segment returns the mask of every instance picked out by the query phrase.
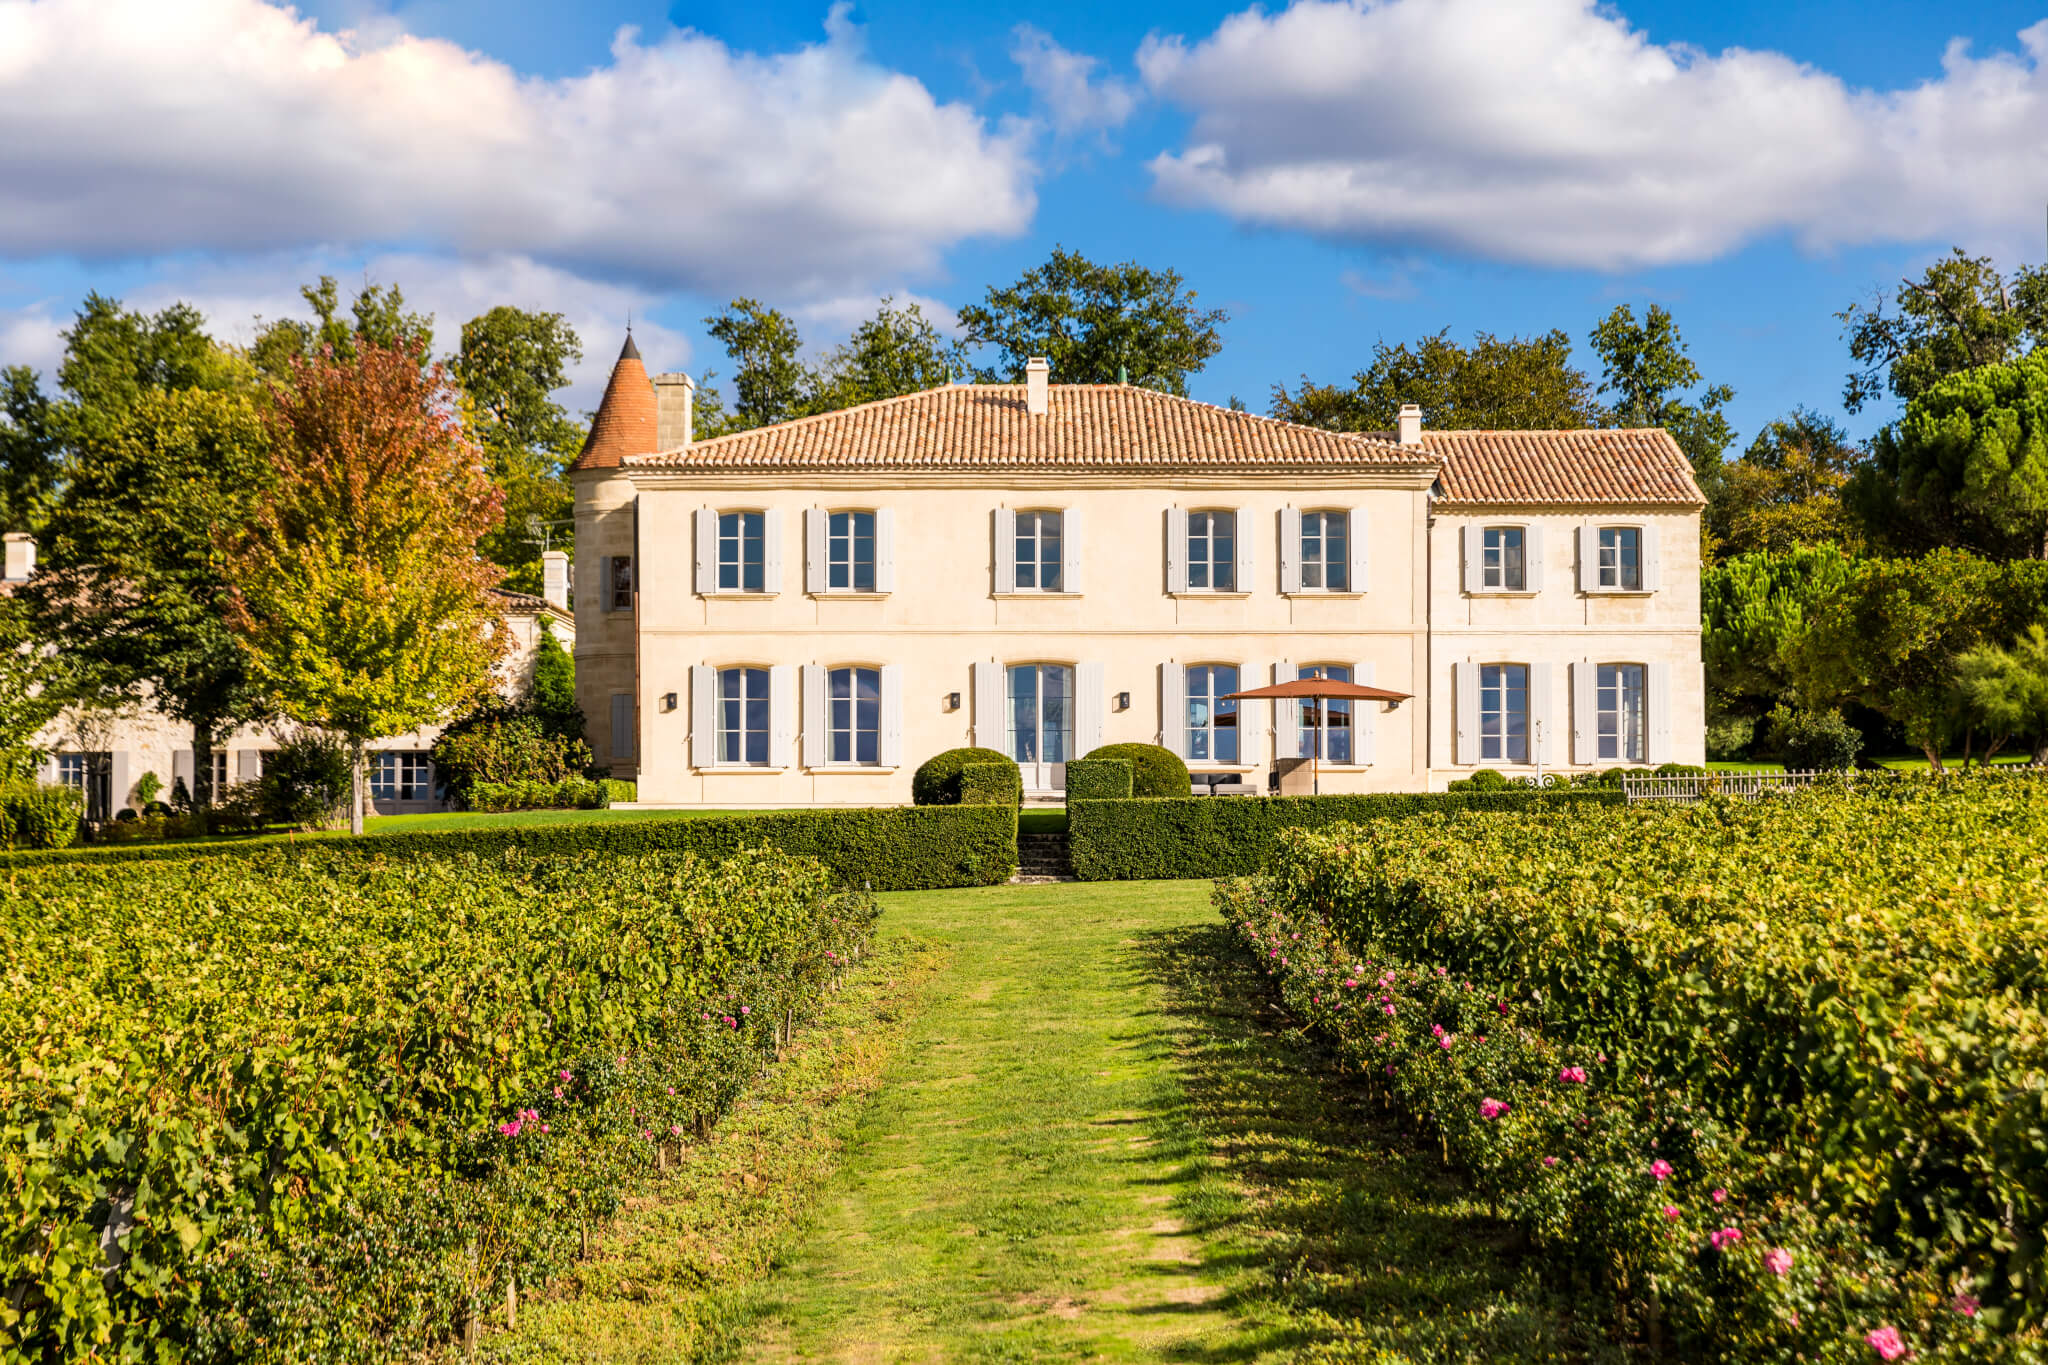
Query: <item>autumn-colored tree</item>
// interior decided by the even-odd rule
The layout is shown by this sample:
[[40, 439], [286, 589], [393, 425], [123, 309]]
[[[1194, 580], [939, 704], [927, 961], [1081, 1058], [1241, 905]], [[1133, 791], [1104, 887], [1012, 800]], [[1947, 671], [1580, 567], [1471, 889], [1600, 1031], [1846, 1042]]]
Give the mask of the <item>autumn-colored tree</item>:
[[1764, 427], [1740, 458], [1723, 466], [1723, 478], [1704, 516], [1718, 556], [1735, 556], [1758, 551], [1784, 552], [1800, 547], [1833, 543], [1854, 551], [1861, 548], [1861, 527], [1844, 507], [1842, 491], [1863, 454], [1832, 419], [1802, 407]]
[[504, 648], [502, 621], [487, 592], [501, 573], [479, 553], [479, 541], [498, 524], [502, 494], [488, 476], [483, 454], [462, 430], [452, 405], [453, 385], [439, 365], [425, 365], [417, 341], [389, 347], [359, 336], [347, 357], [331, 352], [293, 359], [268, 411], [274, 479], [257, 509], [254, 530], [229, 549], [226, 563], [236, 597], [233, 618], [258, 684], [279, 713], [347, 739], [356, 776], [350, 828], [362, 832], [363, 754], [368, 740], [444, 720], [484, 694]]

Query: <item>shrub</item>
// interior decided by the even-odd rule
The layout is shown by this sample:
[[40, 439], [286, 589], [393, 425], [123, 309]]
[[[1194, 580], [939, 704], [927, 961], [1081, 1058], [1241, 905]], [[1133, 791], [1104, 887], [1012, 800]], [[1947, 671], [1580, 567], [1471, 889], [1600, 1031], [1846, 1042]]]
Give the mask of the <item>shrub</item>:
[[1006, 761], [1002, 763], [975, 763], [966, 765], [961, 769], [959, 805], [1003, 805], [1015, 808], [1022, 803], [1021, 769], [1014, 762]]
[[1477, 793], [1509, 790], [1515, 785], [1499, 772], [1489, 768], [1479, 768], [1468, 777], [1450, 781], [1447, 785], [1448, 791]]
[[1756, 717], [1729, 713], [1709, 715], [1705, 729], [1705, 747], [1708, 758], [1719, 761], [1734, 761], [1746, 756], [1755, 738]]
[[351, 759], [348, 747], [339, 737], [307, 729], [286, 740], [266, 758], [260, 784], [265, 817], [270, 823], [326, 827], [345, 817], [352, 790]]
[[617, 779], [601, 778], [606, 795], [604, 804], [607, 808], [614, 805], [637, 803], [637, 783]]
[[398, 1360], [434, 1357], [478, 1301], [544, 1282], [573, 1263], [584, 1232], [616, 1210], [633, 1183], [725, 1112], [870, 940], [876, 912], [870, 897], [833, 895], [823, 867], [767, 852], [712, 865], [688, 856], [390, 862], [276, 852], [189, 864], [48, 868], [0, 880], [0, 925], [13, 971], [34, 988], [0, 1001], [0, 1035], [18, 1042], [0, 1062], [0, 1221], [8, 1244], [8, 1359]]
[[1130, 763], [1132, 769], [1131, 796], [1138, 798], [1186, 798], [1190, 792], [1191, 778], [1185, 762], [1170, 750], [1158, 745], [1143, 743], [1119, 743], [1099, 747], [1085, 756], [1089, 760], [1115, 759]]
[[1838, 771], [1853, 768], [1863, 745], [1863, 736], [1835, 710], [1799, 710], [1780, 704], [1769, 717], [1771, 739], [1787, 767], [1794, 770]]
[[173, 808], [163, 800], [151, 800], [144, 806], [142, 814], [146, 817], [171, 817], [174, 813]]
[[262, 781], [258, 780], [233, 783], [214, 792], [214, 803], [205, 813], [206, 824], [211, 833], [252, 833], [262, 828], [266, 821], [267, 813]]
[[586, 720], [576, 697], [573, 656], [559, 642], [548, 619], [542, 616], [527, 698], [527, 707], [541, 722], [549, 734], [571, 741], [581, 741], [585, 735]]
[[1134, 767], [1129, 759], [1092, 757], [1067, 763], [1065, 768], [1066, 800], [1129, 799], [1134, 795]]
[[84, 811], [83, 793], [67, 786], [19, 780], [0, 783], [0, 849], [60, 850], [72, 844], [79, 834]]
[[[745, 849], [769, 847], [818, 860], [831, 869], [842, 885], [883, 891], [991, 885], [1007, 881], [1017, 867], [1017, 816], [1013, 807], [961, 807], [811, 810], [724, 816], [695, 816], [680, 811], [670, 818], [404, 831], [353, 838], [319, 838], [320, 847], [369, 858], [426, 859], [469, 854], [498, 857], [515, 850], [535, 855], [585, 852], [624, 855], [661, 851], [691, 851], [708, 858], [723, 858]], [[0, 875], [13, 868], [59, 863], [251, 856], [277, 847], [272, 839], [158, 845], [120, 850], [87, 849], [0, 855]]]
[[[1014, 760], [994, 750], [971, 747], [964, 747], [945, 751], [929, 759], [919, 767], [913, 777], [912, 792], [914, 803], [921, 806], [961, 805], [961, 773], [969, 764], [1008, 764], [1014, 769]], [[1021, 773], [1017, 779], [1021, 791]]]
[[469, 805], [472, 810], [495, 813], [526, 810], [562, 809], [600, 809], [608, 804], [608, 793], [603, 782], [566, 777], [558, 782], [520, 781], [506, 783], [474, 782], [469, 791]]
[[158, 803], [158, 798], [163, 789], [163, 782], [159, 774], [152, 770], [144, 772], [134, 784], [134, 793], [137, 806], [146, 812], [149, 806]]
[[1393, 819], [1430, 811], [1524, 811], [1620, 803], [1620, 791], [1513, 788], [1506, 791], [1450, 794], [1393, 794], [1070, 801], [1068, 808], [1070, 851], [1075, 874], [1082, 881], [1221, 877], [1251, 874], [1265, 866], [1284, 830]]
[[580, 777], [592, 763], [586, 743], [551, 732], [543, 718], [494, 698], [477, 711], [450, 726], [434, 743], [431, 753], [437, 782], [452, 801], [464, 807], [470, 803], [470, 787], [477, 783], [506, 784], [528, 782], [556, 783], [570, 777]]

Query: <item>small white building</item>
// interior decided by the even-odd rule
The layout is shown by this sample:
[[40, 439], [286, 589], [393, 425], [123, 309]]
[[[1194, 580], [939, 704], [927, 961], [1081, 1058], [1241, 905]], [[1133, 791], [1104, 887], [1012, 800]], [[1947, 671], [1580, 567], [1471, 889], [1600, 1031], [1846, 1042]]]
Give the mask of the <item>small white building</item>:
[[[953, 385], [712, 440], [691, 440], [689, 378], [647, 375], [629, 338], [576, 466], [577, 684], [597, 760], [638, 781], [642, 802], [686, 806], [868, 805], [908, 801], [914, 767], [946, 748], [976, 743], [1016, 757], [1032, 795], [1058, 795], [1067, 761], [1111, 741], [1159, 742], [1184, 756], [1194, 773], [1266, 785], [1291, 760], [1319, 753], [1324, 792], [1432, 790], [1483, 765], [1511, 774], [1704, 759], [1698, 551], [1702, 497], [1683, 454], [1665, 431], [1427, 432], [1411, 408], [1395, 433], [1338, 434], [1122, 385], [1055, 385], [1036, 360], [1024, 385]], [[1229, 702], [1239, 689], [1320, 673], [1412, 694], [1400, 705]]]

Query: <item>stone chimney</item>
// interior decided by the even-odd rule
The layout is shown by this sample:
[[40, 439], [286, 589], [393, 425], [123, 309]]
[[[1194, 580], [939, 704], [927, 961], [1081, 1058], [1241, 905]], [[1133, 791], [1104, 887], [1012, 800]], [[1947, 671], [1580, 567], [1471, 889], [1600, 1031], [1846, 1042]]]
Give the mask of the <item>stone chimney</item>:
[[1407, 403], [1400, 407], [1398, 419], [1398, 443], [1403, 446], [1419, 446], [1422, 442], [1422, 412], [1419, 404]]
[[542, 553], [543, 596], [550, 605], [566, 613], [571, 610], [571, 589], [570, 562], [567, 553], [561, 550], [549, 549]]
[[689, 446], [693, 439], [694, 382], [688, 374], [679, 372], [657, 374], [654, 380], [657, 404], [656, 435], [657, 451], [669, 451]]
[[25, 581], [33, 575], [36, 562], [36, 543], [30, 534], [22, 532], [9, 532], [0, 537], [0, 542], [4, 542], [4, 573], [0, 573], [0, 579], [9, 582]]
[[1027, 410], [1031, 416], [1045, 416], [1049, 410], [1049, 360], [1044, 357], [1030, 357], [1027, 362], [1026, 370]]

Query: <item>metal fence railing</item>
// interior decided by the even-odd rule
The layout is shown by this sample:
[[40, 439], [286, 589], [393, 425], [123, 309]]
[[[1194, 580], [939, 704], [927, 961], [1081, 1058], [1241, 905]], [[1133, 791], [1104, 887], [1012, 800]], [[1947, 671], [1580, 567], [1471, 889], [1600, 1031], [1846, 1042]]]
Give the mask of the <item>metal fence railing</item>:
[[1789, 771], [1785, 772], [1720, 772], [1701, 775], [1622, 775], [1622, 784], [1627, 804], [1652, 801], [1692, 804], [1711, 794], [1753, 799], [1807, 788], [1824, 779], [1854, 781], [1854, 772]]

